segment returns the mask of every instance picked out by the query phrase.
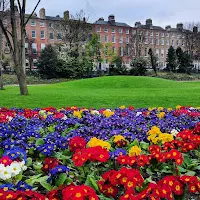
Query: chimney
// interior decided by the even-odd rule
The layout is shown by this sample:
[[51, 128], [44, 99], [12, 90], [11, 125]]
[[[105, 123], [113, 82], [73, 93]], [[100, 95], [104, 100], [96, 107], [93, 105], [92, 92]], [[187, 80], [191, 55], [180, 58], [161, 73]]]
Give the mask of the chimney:
[[97, 20], [99, 21], [104, 21], [104, 18], [102, 17]]
[[165, 27], [166, 32], [167, 31], [170, 31], [171, 30], [171, 26], [169, 25]]
[[147, 27], [148, 26], [152, 26], [153, 24], [152, 23], [152, 19], [147, 19], [146, 22]]
[[41, 8], [39, 12], [39, 15], [41, 19], [45, 19], [46, 13], [45, 8]]
[[60, 18], [60, 15], [56, 15], [57, 18]]
[[16, 4], [14, 7], [15, 12], [18, 12], [18, 6]]
[[193, 27], [193, 32], [196, 33], [198, 33], [198, 27], [196, 26]]
[[183, 24], [182, 23], [178, 23], [177, 25], [177, 29], [182, 30], [183, 30]]
[[69, 19], [70, 18], [69, 13], [69, 11], [67, 9], [64, 13], [64, 19]]
[[136, 26], [137, 28], [141, 26], [141, 22], [136, 22], [135, 24], [135, 28]]
[[113, 15], [109, 15], [108, 20], [111, 24], [115, 24], [115, 16]]

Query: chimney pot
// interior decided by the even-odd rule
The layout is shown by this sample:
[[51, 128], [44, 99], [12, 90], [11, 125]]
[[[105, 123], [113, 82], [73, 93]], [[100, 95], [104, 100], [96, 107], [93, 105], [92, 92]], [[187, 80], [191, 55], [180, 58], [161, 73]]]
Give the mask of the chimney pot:
[[69, 15], [69, 11], [67, 9], [64, 13], [64, 19], [69, 19], [70, 18]]
[[153, 24], [152, 23], [152, 19], [147, 19], [146, 22], [147, 27], [148, 26], [152, 26]]
[[108, 20], [111, 24], [114, 24], [115, 22], [115, 16], [113, 15], [109, 15]]
[[182, 23], [178, 23], [177, 25], [177, 29], [182, 30], [183, 30], [183, 24]]
[[141, 26], [141, 22], [136, 22], [135, 24], [135, 28], [136, 26], [137, 28]]
[[45, 18], [46, 14], [45, 8], [41, 8], [39, 12], [40, 18], [43, 19]]
[[194, 26], [193, 28], [193, 32], [196, 33], [198, 33], [198, 26]]

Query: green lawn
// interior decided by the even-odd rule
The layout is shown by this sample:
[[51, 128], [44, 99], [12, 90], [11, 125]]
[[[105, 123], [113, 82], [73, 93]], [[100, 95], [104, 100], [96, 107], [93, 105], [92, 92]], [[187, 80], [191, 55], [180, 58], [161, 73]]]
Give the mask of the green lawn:
[[107, 77], [88, 79], [55, 84], [32, 86], [29, 87], [29, 96], [19, 96], [19, 88], [15, 86], [7, 86], [6, 90], [0, 91], [0, 107], [26, 107], [31, 108], [53, 106], [59, 108], [69, 106], [90, 107], [101, 108], [103, 107], [112, 108], [122, 105], [128, 106], [133, 105], [136, 107], [152, 107], [156, 106], [173, 107], [177, 105], [183, 105], [200, 106], [200, 82], [179, 82], [147, 77], [127, 77], [123, 76], [119, 77]]

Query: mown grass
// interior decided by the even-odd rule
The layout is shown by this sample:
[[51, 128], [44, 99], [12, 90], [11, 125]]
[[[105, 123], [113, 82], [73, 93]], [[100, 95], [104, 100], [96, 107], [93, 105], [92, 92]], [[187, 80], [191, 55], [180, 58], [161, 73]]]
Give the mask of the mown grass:
[[105, 77], [81, 80], [55, 84], [43, 85], [29, 86], [29, 96], [19, 96], [19, 88], [15, 86], [7, 86], [5, 90], [0, 91], [0, 107], [16, 107], [29, 108], [53, 106], [58, 108], [75, 105], [75, 106], [91, 108], [91, 107], [100, 108], [104, 107], [109, 108], [113, 108], [122, 105], [128, 106], [133, 105], [136, 107], [152, 107], [156, 106], [173, 107], [177, 105], [183, 105], [200, 106], [200, 82], [180, 82], [148, 77], [139, 77], [118, 76], [114, 77]]

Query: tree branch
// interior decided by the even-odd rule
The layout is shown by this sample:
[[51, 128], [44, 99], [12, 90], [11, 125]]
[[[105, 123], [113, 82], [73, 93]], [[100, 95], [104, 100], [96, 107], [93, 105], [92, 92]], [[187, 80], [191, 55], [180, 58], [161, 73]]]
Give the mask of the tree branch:
[[22, 9], [20, 1], [21, 0], [17, 0], [19, 9], [20, 10], [20, 14], [21, 16]]
[[2, 20], [0, 18], [0, 26], [4, 34], [9, 45], [11, 51], [13, 52], [13, 49], [12, 44], [9, 37], [6, 29], [3, 24]]
[[38, 0], [38, 1], [34, 9], [30, 15], [29, 16], [25, 23], [23, 24], [24, 28], [33, 15], [38, 6], [41, 1], [42, 0]]

